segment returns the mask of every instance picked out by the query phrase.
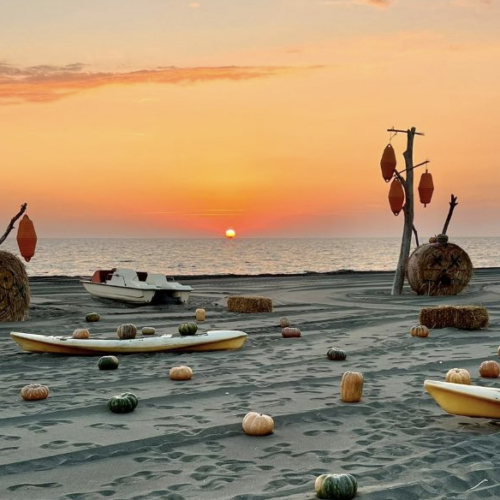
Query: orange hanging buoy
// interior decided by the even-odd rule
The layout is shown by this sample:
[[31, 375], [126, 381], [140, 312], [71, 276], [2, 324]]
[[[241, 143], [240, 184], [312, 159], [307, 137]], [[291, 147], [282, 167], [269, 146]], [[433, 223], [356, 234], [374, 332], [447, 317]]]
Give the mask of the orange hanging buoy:
[[391, 144], [388, 144], [385, 148], [381, 159], [380, 166], [381, 164], [382, 175], [385, 181], [388, 182], [392, 179], [397, 164], [396, 159], [395, 152]]
[[421, 204], [422, 203], [426, 208], [426, 204], [430, 203], [431, 201], [434, 189], [432, 175], [426, 171], [426, 172], [422, 174], [419, 185], [418, 190]]
[[397, 216], [400, 212], [404, 204], [405, 196], [403, 187], [400, 181], [396, 177], [391, 184], [388, 198], [392, 212]]
[[37, 237], [35, 229], [33, 223], [25, 213], [18, 226], [17, 241], [21, 254], [28, 263], [34, 255], [37, 241]]

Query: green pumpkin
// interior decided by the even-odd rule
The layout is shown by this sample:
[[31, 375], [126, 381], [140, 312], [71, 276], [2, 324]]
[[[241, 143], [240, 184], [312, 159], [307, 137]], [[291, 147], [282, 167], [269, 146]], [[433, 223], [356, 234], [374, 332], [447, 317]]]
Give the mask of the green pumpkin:
[[106, 355], [108, 356], [103, 356], [99, 359], [98, 364], [98, 368], [101, 370], [113, 370], [118, 368], [119, 362], [118, 358], [116, 356], [110, 355]]
[[317, 477], [315, 483], [315, 490], [317, 497], [321, 499], [340, 500], [350, 500], [355, 497], [357, 490], [357, 481], [351, 474], [324, 474]]
[[134, 411], [138, 404], [138, 398], [134, 394], [130, 393], [123, 393], [120, 395], [116, 395], [111, 398], [108, 402], [108, 406], [109, 410], [115, 413], [128, 413]]
[[338, 348], [333, 347], [335, 348], [331, 348], [327, 351], [327, 355], [328, 359], [333, 360], [345, 360], [347, 356], [347, 355], [346, 351]]
[[88, 322], [98, 322], [100, 319], [100, 315], [97, 313], [93, 313], [95, 312], [86, 314], [85, 320]]
[[178, 330], [181, 336], [182, 335], [195, 335], [198, 329], [198, 325], [195, 323], [185, 323], [180, 325], [179, 324]]
[[137, 331], [137, 327], [133, 324], [121, 324], [117, 329], [117, 334], [120, 339], [125, 340], [129, 339], [133, 339], [136, 337]]

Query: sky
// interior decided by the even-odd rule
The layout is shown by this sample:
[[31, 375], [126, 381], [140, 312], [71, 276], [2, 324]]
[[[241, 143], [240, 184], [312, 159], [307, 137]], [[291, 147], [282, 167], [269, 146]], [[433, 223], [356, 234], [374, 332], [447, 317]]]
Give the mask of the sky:
[[404, 215], [393, 216], [388, 203], [389, 186], [381, 176], [380, 158], [389, 141], [396, 151], [398, 172], [404, 170], [407, 133], [390, 134], [387, 129], [416, 130], [413, 153], [414, 165], [426, 161], [435, 186], [432, 202], [425, 207], [419, 203], [417, 187], [425, 166], [415, 169], [415, 227], [421, 236], [441, 233], [453, 193], [459, 200], [447, 233], [456, 236], [500, 236], [500, 157], [497, 150], [500, 123], [500, 0], [23, 0], [0, 0], [0, 235], [24, 202], [40, 238], [65, 237], [219, 238], [231, 227], [239, 238], [393, 237], [402, 235]]

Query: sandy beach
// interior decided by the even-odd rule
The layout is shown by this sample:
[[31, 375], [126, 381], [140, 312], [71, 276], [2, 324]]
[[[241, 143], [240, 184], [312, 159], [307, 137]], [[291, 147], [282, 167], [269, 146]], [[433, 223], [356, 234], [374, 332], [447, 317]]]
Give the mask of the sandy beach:
[[[423, 389], [424, 379], [443, 380], [450, 367], [466, 368], [472, 375], [472, 384], [496, 387], [500, 380], [479, 378], [478, 367], [483, 360], [498, 358], [500, 307], [500, 269], [479, 269], [464, 292], [454, 297], [418, 297], [405, 287], [403, 296], [390, 296], [393, 273], [310, 274], [305, 276], [197, 278], [180, 280], [195, 288], [188, 305], [130, 306], [92, 299], [76, 278], [32, 278], [30, 317], [23, 323], [0, 323], [1, 384], [6, 390], [0, 417], [0, 496], [1, 500], [197, 499], [269, 500], [274, 499], [313, 500], [315, 476], [325, 473], [350, 473], [358, 479], [358, 497], [365, 500], [500, 499], [500, 421], [453, 416], [445, 413]], [[194, 320], [196, 308], [205, 308], [207, 317], [199, 329], [241, 329], [249, 335], [246, 344], [238, 351], [136, 354], [121, 356], [118, 370], [100, 371], [97, 367], [98, 356], [65, 356], [23, 353], [9, 337], [12, 330], [51, 335], [70, 335], [76, 328], [89, 327], [92, 336], [115, 338], [117, 326], [124, 323], [155, 327], [158, 334], [176, 332], [180, 323]], [[445, 305], [484, 305], [490, 313], [490, 326], [477, 332], [449, 328], [432, 330], [426, 339], [409, 335], [423, 306]], [[231, 313], [227, 309], [227, 298], [232, 295], [257, 295], [273, 299], [273, 312], [256, 314]], [[241, 422], [248, 411], [267, 413], [276, 421], [274, 434], [253, 438], [242, 431]], [[362, 401], [344, 404], [340, 399], [340, 379], [345, 371], [362, 372], [365, 380]], [[113, 414], [107, 408], [107, 399], [126, 390], [135, 393], [140, 403], [132, 414]], [[48, 384], [51, 396], [44, 401], [26, 402], [19, 397], [25, 383]], [[195, 376], [187, 382], [169, 380], [169, 368], [182, 364], [192, 367]], [[279, 318], [285, 316], [303, 333], [300, 338], [282, 339]], [[325, 354], [333, 346], [347, 350], [346, 361], [330, 361]], [[97, 311], [101, 316], [99, 323], [85, 324], [85, 314]]]

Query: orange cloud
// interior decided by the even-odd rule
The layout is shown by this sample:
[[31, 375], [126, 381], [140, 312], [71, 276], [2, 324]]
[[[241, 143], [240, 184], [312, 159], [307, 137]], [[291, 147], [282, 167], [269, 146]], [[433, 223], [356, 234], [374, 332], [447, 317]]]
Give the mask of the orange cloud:
[[323, 0], [322, 4], [327, 5], [349, 5], [358, 4], [373, 6], [379, 8], [385, 8], [390, 6], [393, 2], [393, 0]]
[[17, 104], [24, 102], [34, 102], [41, 103], [55, 101], [73, 95], [82, 91], [113, 85], [131, 85], [147, 83], [168, 84], [190, 84], [207, 82], [217, 80], [226, 80], [239, 81], [260, 78], [272, 77], [295, 71], [299, 71], [310, 68], [276, 67], [207, 67], [181, 68], [173, 67], [134, 71], [123, 73], [90, 72], [85, 70], [85, 66], [81, 64], [74, 64], [63, 66], [44, 65], [25, 68], [17, 68], [7, 64], [0, 63], [0, 105]]

